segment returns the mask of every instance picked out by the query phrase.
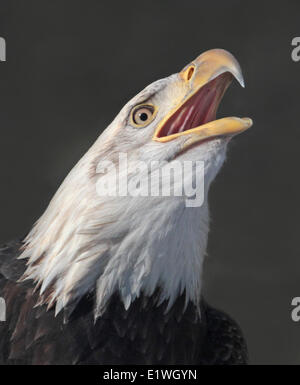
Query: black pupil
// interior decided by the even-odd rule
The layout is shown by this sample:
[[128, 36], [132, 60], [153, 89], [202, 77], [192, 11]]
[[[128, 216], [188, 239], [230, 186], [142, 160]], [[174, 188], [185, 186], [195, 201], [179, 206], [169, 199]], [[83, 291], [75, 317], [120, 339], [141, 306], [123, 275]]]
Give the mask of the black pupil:
[[144, 112], [139, 115], [140, 119], [140, 120], [145, 121], [148, 119], [148, 114]]

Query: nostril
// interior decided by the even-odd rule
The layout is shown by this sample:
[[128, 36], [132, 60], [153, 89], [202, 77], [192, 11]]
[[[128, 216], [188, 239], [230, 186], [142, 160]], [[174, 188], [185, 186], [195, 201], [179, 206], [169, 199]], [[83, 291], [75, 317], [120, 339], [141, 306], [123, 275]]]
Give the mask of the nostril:
[[188, 68], [187, 73], [187, 79], [188, 81], [192, 78], [195, 68], [196, 67], [192, 66]]

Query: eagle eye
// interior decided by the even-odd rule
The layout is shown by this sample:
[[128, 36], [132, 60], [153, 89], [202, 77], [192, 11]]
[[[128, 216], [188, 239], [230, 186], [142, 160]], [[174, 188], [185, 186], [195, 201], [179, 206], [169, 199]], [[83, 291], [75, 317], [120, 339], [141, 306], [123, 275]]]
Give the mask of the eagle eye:
[[149, 124], [153, 119], [155, 115], [155, 110], [154, 106], [150, 105], [139, 105], [133, 109], [131, 115], [131, 119], [135, 127], [143, 127]]

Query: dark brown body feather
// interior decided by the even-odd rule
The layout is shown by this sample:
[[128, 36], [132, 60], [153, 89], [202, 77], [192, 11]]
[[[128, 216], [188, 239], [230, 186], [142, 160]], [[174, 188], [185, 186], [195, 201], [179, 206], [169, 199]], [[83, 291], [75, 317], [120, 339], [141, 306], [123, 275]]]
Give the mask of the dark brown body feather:
[[117, 294], [112, 298], [104, 315], [94, 323], [93, 312], [93, 293], [83, 298], [65, 324], [62, 313], [54, 318], [54, 309], [47, 311], [45, 305], [34, 307], [39, 298], [38, 293], [34, 293], [32, 281], [17, 283], [25, 268], [25, 262], [17, 259], [21, 243], [14, 242], [0, 248], [0, 297], [5, 298], [7, 309], [7, 322], [0, 322], [0, 364], [197, 364], [245, 364], [247, 360], [247, 352], [246, 345], [238, 325], [224, 313], [211, 308], [203, 301], [201, 305], [201, 322], [198, 317], [194, 305], [190, 303], [184, 312], [184, 297], [179, 297], [170, 311], [165, 315], [166, 303], [156, 306], [156, 295], [149, 297], [142, 296], [133, 303], [127, 312]]

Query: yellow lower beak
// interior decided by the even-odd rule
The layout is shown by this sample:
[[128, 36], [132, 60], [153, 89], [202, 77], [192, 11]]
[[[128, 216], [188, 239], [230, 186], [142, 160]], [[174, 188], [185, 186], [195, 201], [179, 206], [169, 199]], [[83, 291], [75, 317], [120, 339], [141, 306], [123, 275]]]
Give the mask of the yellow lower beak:
[[197, 143], [209, 138], [227, 135], [231, 136], [236, 135], [246, 130], [251, 127], [253, 123], [251, 118], [247, 118], [228, 117], [224, 118], [210, 122], [201, 126], [195, 128], [191, 130], [190, 134], [193, 134], [184, 142], [183, 149], [186, 149], [191, 146]]
[[[201, 55], [178, 74], [178, 82], [177, 86], [184, 90], [182, 100], [170, 113], [165, 116], [159, 124], [152, 139], [161, 142], [165, 142], [173, 140], [181, 136], [188, 136], [184, 144], [185, 149], [194, 144], [208, 138], [227, 135], [235, 135], [244, 131], [252, 126], [252, 120], [249, 118], [228, 117], [216, 120], [208, 121], [195, 127], [184, 129], [180, 129], [172, 133], [172, 127], [176, 126], [176, 123], [181, 124], [180, 118], [182, 114], [186, 113], [187, 109], [192, 107], [195, 111], [197, 108], [197, 104], [193, 106], [194, 100], [196, 101], [200, 90], [209, 83], [209, 88], [213, 81], [217, 82], [220, 75], [224, 76], [222, 88], [219, 87], [215, 93], [217, 99], [215, 104], [217, 105], [221, 99], [232, 78], [235, 77], [244, 88], [244, 82], [241, 70], [239, 65], [235, 58], [228, 52], [220, 49], [215, 49], [206, 52]], [[207, 95], [203, 92], [203, 99]]]

